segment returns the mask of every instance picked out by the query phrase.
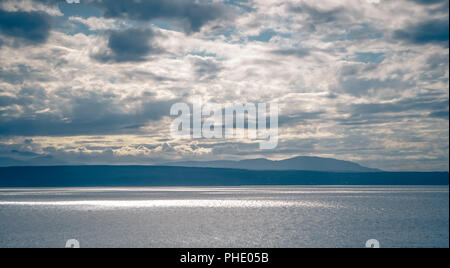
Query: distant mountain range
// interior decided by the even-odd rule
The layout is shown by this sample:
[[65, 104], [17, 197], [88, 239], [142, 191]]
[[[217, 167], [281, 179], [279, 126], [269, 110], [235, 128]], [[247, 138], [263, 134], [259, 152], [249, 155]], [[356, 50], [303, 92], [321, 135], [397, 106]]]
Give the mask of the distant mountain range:
[[239, 169], [247, 170], [262, 171], [310, 171], [333, 172], [349, 172], [347, 173], [356, 172], [360, 173], [371, 172], [381, 172], [381, 170], [368, 168], [352, 162], [345, 161], [328, 158], [310, 157], [305, 157], [303, 156], [279, 161], [273, 161], [265, 159], [259, 159], [236, 161], [212, 161], [202, 162], [198, 161], [182, 162], [165, 163], [164, 166], [190, 167], [205, 168]]
[[187, 167], [144, 166], [42, 166], [38, 167], [12, 167], [0, 168], [0, 188], [5, 187], [110, 187], [183, 186], [237, 186], [258, 185], [262, 186], [269, 185], [449, 185], [448, 172], [419, 173], [415, 172], [380, 172], [358, 173], [303, 171], [256, 171], [240, 169], [201, 168]]
[[[356, 163], [328, 158], [310, 157], [302, 156], [279, 161], [273, 161], [266, 159], [255, 159], [236, 161], [230, 161], [226, 160], [218, 161], [203, 161], [173, 162], [158, 164], [159, 166], [178, 167], [215, 168], [218, 169], [236, 169], [256, 171], [314, 171], [327, 172], [362, 173], [381, 172], [381, 170], [364, 167]], [[61, 161], [51, 156], [33, 156], [25, 158], [27, 160], [20, 160], [12, 158], [0, 157], [0, 167], [17, 166], [61, 166], [74, 165], [74, 164]]]
[[58, 160], [51, 156], [39, 156], [35, 157], [29, 158], [26, 160], [18, 160], [13, 158], [5, 157], [0, 157], [0, 167], [17, 166], [55, 166], [66, 165], [67, 163]]
[[65, 187], [130, 186], [222, 186], [263, 185], [449, 185], [448, 172], [386, 172], [361, 166], [355, 163], [333, 159], [313, 157], [300, 157], [279, 161], [260, 159], [236, 161], [185, 162], [168, 163], [158, 166], [64, 166], [50, 156], [48, 157], [35, 157], [30, 161], [19, 161], [8, 158], [0, 158], [0, 165], [6, 165], [14, 167], [0, 167], [0, 187]]

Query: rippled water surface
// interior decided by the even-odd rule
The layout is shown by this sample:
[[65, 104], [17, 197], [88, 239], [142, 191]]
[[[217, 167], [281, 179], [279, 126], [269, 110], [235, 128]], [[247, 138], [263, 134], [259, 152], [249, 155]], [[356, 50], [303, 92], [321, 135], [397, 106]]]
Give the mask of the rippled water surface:
[[67, 239], [78, 239], [83, 247], [363, 247], [368, 239], [378, 239], [383, 247], [449, 247], [449, 187], [325, 187], [246, 187], [224, 188], [82, 188], [60, 189], [0, 189], [0, 247], [64, 247]]

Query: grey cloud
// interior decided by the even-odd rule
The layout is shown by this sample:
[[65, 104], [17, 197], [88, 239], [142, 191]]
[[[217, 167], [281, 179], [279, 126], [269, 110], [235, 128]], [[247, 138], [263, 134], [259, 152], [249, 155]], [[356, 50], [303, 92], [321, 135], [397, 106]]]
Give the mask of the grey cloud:
[[384, 34], [381, 30], [377, 29], [372, 26], [368, 24], [364, 24], [358, 25], [360, 24], [352, 25], [350, 24], [341, 29], [341, 31], [333, 32], [324, 38], [322, 41], [327, 42], [332, 42], [348, 40], [350, 41], [367, 40], [371, 40], [383, 38]]
[[414, 87], [415, 83], [412, 81], [405, 81], [400, 78], [390, 78], [383, 80], [378, 79], [374, 78], [373, 79], [365, 78], [361, 78], [351, 76], [347, 77], [341, 77], [339, 86], [336, 90], [340, 92], [344, 92], [357, 97], [367, 96], [371, 94], [372, 91], [379, 91], [392, 89], [398, 91], [405, 90]]
[[45, 107], [43, 106], [39, 106], [38, 103], [35, 103], [35, 100], [42, 100], [46, 98], [46, 94], [44, 89], [40, 88], [29, 88], [23, 87], [14, 97], [8, 96], [0, 96], [0, 107], [7, 107], [13, 105], [18, 105], [22, 106], [24, 111], [26, 112], [30, 110], [29, 106], [33, 104], [34, 103], [35, 104], [35, 108], [39, 109]]
[[317, 24], [328, 23], [336, 21], [340, 21], [345, 20], [347, 16], [347, 12], [345, 8], [340, 7], [328, 10], [322, 10], [303, 3], [296, 5], [289, 3], [286, 7], [288, 12], [296, 13], [300, 13], [307, 14], [310, 18], [312, 23]]
[[51, 28], [51, 20], [50, 16], [42, 12], [11, 12], [0, 10], [0, 33], [4, 35], [15, 39], [14, 46], [17, 46], [21, 44], [30, 45], [35, 45], [45, 43], [49, 36]]
[[392, 125], [396, 125], [392, 122], [401, 122], [407, 120], [425, 119], [427, 116], [422, 114], [414, 113], [416, 114], [411, 113], [403, 115], [397, 114], [392, 115], [380, 114], [374, 113], [376, 114], [352, 114], [351, 117], [343, 119], [336, 119], [335, 121], [340, 124], [346, 127], [359, 128], [365, 129], [367, 130], [371, 129], [376, 126], [382, 125], [384, 128], [387, 124]]
[[48, 81], [52, 79], [48, 74], [44, 75], [38, 70], [36, 70], [29, 66], [22, 64], [18, 64], [20, 65], [13, 66], [9, 69], [5, 69], [0, 66], [0, 80], [13, 85], [17, 85], [21, 84], [25, 81], [30, 81], [30, 80], [42, 82], [44, 81]]
[[440, 3], [440, 5], [434, 6], [429, 10], [430, 14], [447, 14], [448, 17], [449, 11], [449, 4], [450, 2], [447, 0], [442, 0]]
[[315, 120], [320, 119], [323, 117], [321, 116], [326, 116], [326, 112], [324, 111], [317, 111], [315, 112], [303, 112], [293, 115], [280, 115], [279, 118], [279, 125], [282, 126], [296, 125], [305, 123], [310, 120]]
[[446, 119], [444, 120], [449, 120], [449, 110], [443, 110], [445, 111], [440, 111], [434, 112], [430, 114], [430, 117], [437, 118]]
[[13, 97], [7, 96], [0, 96], [0, 107], [5, 107], [9, 106], [13, 104], [17, 104], [17, 99]]
[[426, 21], [421, 22], [416, 24], [411, 24], [404, 29], [398, 30], [394, 32], [394, 38], [408, 43], [420, 45], [428, 44], [432, 43], [436, 44], [440, 44], [448, 47], [449, 41], [449, 21], [448, 17], [445, 19], [434, 19]]
[[12, 154], [24, 157], [32, 157], [39, 156], [39, 154], [32, 152], [27, 151], [11, 150], [11, 154]]
[[340, 74], [340, 81], [346, 81], [350, 79], [356, 79], [359, 75], [368, 73], [372, 72], [376, 72], [376, 70], [378, 66], [378, 64], [370, 63], [362, 63], [352, 62], [341, 67]]
[[[172, 22], [176, 22], [180, 26], [188, 33], [195, 32], [199, 32], [201, 28], [211, 22], [221, 20], [228, 20], [232, 19], [239, 8], [248, 10], [247, 1], [243, 0], [235, 1], [226, 1], [223, 3], [216, 1], [202, 0], [198, 1], [186, 0], [141, 0], [137, 1], [127, 0], [86, 0], [85, 2], [91, 4], [101, 10], [105, 18], [109, 18], [126, 19], [136, 21], [168, 20]], [[55, 5], [64, 0], [33, 0], [48, 5]]]
[[426, 62], [423, 67], [423, 71], [421, 72], [420, 79], [422, 80], [439, 82], [439, 81], [445, 84], [448, 84], [448, 79], [447, 74], [449, 66], [448, 55], [436, 54], [432, 54], [434, 55], [429, 56]]
[[363, 114], [390, 113], [398, 113], [412, 111], [422, 111], [439, 112], [449, 107], [449, 101], [430, 97], [419, 97], [404, 99], [399, 101], [387, 103], [381, 103], [359, 104], [353, 106], [353, 113], [358, 115]]
[[[15, 99], [3, 99], [2, 104], [9, 105], [16, 103], [22, 107], [24, 113], [19, 116], [9, 117], [4, 116], [0, 118], [0, 135], [36, 136], [41, 135], [55, 136], [64, 135], [91, 135], [124, 134], [135, 134], [139, 133], [139, 128], [151, 122], [160, 120], [163, 116], [168, 116], [172, 104], [178, 102], [178, 100], [159, 101], [147, 96], [142, 96], [138, 102], [130, 103], [115, 94], [107, 93], [102, 93], [86, 92], [81, 95], [76, 95], [62, 89], [54, 95], [48, 94], [44, 97], [30, 96], [23, 92], [18, 94]], [[37, 111], [46, 108], [52, 110], [47, 113], [37, 113]], [[135, 107], [129, 110], [123, 110], [126, 105]], [[46, 103], [51, 103], [50, 108]]]
[[300, 58], [306, 57], [310, 55], [310, 50], [303, 48], [290, 48], [286, 49], [279, 49], [271, 51], [271, 53], [275, 55], [286, 56], [292, 56]]
[[218, 62], [212, 59], [193, 58], [191, 60], [197, 79], [203, 81], [211, 80], [215, 79], [223, 68]]
[[157, 75], [157, 74], [150, 72], [144, 71], [140, 71], [132, 70], [134, 71], [130, 71], [124, 72], [122, 73], [123, 77], [122, 79], [125, 79], [129, 81], [139, 81], [144, 82], [150, 80], [156, 81], [158, 82], [177, 81], [177, 79], [166, 76]]
[[379, 124], [393, 124], [404, 121], [406, 119], [419, 119], [423, 120], [427, 118], [435, 118], [448, 119], [449, 100], [445, 94], [433, 93], [424, 93], [419, 95], [390, 102], [377, 102], [358, 104], [340, 105], [339, 110], [340, 114], [351, 114], [350, 117], [343, 119], [336, 119], [336, 121], [348, 126], [367, 126]]
[[[51, 6], [56, 5], [66, 0], [31, 0], [42, 4], [43, 4]], [[2, 1], [4, 0], [0, 0], [0, 2]]]
[[114, 62], [118, 63], [125, 62], [139, 62], [147, 60], [147, 56], [159, 54], [165, 52], [156, 44], [155, 39], [160, 34], [151, 29], [125, 29], [127, 30], [113, 31], [109, 32], [108, 43], [108, 49], [110, 50], [91, 56], [95, 59], [102, 62]]
[[433, 5], [442, 3], [446, 3], [447, 2], [448, 4], [448, 0], [412, 0], [413, 2], [423, 5]]
[[104, 0], [100, 1], [92, 0], [93, 4], [100, 8], [104, 13], [104, 17], [109, 18], [115, 18], [128, 19], [138, 21], [149, 21], [157, 19], [169, 19], [179, 21], [184, 28], [186, 32], [199, 32], [203, 26], [210, 22], [220, 19], [230, 18], [230, 11], [231, 7], [217, 2], [203, 1], [179, 0], [142, 0], [138, 1], [122, 0]]
[[427, 60], [428, 67], [432, 70], [440, 68], [444, 69], [449, 67], [448, 64], [449, 62], [448, 55], [434, 54], [435, 55], [431, 55]]

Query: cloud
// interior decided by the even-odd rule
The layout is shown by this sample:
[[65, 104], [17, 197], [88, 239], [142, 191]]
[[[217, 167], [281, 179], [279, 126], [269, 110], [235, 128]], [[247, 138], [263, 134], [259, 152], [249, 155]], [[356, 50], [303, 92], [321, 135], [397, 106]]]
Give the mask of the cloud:
[[298, 4], [294, 4], [289, 2], [286, 6], [287, 11], [292, 13], [301, 14], [307, 15], [309, 18], [308, 22], [312, 24], [323, 24], [335, 22], [341, 23], [346, 22], [350, 19], [350, 10], [340, 6], [336, 7], [326, 8], [321, 8], [310, 5], [304, 2]]
[[380, 64], [384, 59], [385, 58], [384, 53], [363, 52], [362, 52], [359, 52], [351, 59], [357, 62], [367, 63], [371, 63]]
[[444, 3], [449, 1], [447, 0], [411, 0], [419, 4], [424, 5], [432, 5]]
[[135, 29], [131, 29], [112, 31], [109, 32], [108, 42], [107, 47], [110, 50], [93, 55], [93, 58], [101, 62], [114, 62], [118, 63], [125, 62], [141, 62], [147, 60], [147, 56], [152, 55], [160, 54], [164, 52], [156, 43], [155, 39], [159, 34], [151, 29]]
[[17, 65], [12, 68], [7, 69], [0, 66], [0, 79], [8, 83], [15, 85], [19, 85], [30, 79], [43, 82], [52, 79], [50, 75], [46, 74], [42, 74], [39, 70], [33, 69], [32, 67], [22, 64]]
[[198, 80], [204, 81], [216, 79], [218, 75], [223, 69], [223, 68], [220, 63], [212, 59], [206, 58], [206, 59], [199, 57], [193, 57], [191, 58], [192, 66], [193, 64], [195, 74]]
[[415, 86], [414, 81], [406, 81], [401, 78], [388, 78], [384, 79], [374, 78], [368, 78], [353, 76], [349, 76], [347, 77], [341, 77], [338, 88], [335, 90], [337, 91], [346, 93], [357, 97], [372, 96], [382, 92], [391, 90], [396, 91], [411, 89]]
[[303, 112], [292, 115], [283, 115], [279, 117], [279, 125], [282, 126], [288, 126], [296, 124], [304, 124], [308, 122], [310, 120], [317, 120], [322, 118], [322, 117], [327, 115], [326, 111], [309, 112], [305, 111]]
[[97, 1], [93, 0], [93, 4], [100, 8], [104, 13], [104, 18], [115, 18], [132, 20], [137, 21], [150, 21], [158, 19], [162, 19], [175, 20], [183, 27], [186, 32], [199, 32], [203, 26], [210, 22], [223, 19], [229, 18], [231, 7], [217, 2], [203, 1], [179, 0], [142, 0], [138, 1], [122, 0], [109, 0]]
[[38, 156], [40, 155], [32, 152], [25, 151], [11, 150], [11, 153], [14, 155], [16, 155], [24, 157], [33, 157]]
[[448, 110], [449, 105], [449, 101], [442, 97], [430, 96], [424, 96], [417, 96], [413, 98], [408, 98], [401, 100], [392, 102], [378, 103], [357, 104], [352, 106], [352, 113], [359, 116], [363, 114], [381, 114], [398, 113], [402, 113], [411, 111], [416, 112], [428, 112], [432, 114], [439, 113], [446, 108]]
[[[135, 100], [131, 101], [113, 93], [99, 93], [88, 91], [71, 93], [61, 89], [51, 94], [41, 90], [24, 88], [14, 97], [0, 96], [0, 107], [19, 106], [21, 113], [17, 113], [0, 117], [0, 135], [34, 136], [45, 135], [53, 136], [66, 135], [90, 135], [113, 134], [138, 133], [140, 128], [151, 122], [156, 122], [168, 115], [172, 104], [179, 100], [157, 100], [150, 96], [144, 94]], [[48, 102], [53, 103], [49, 107]]]
[[[11, 12], [5, 11], [0, 9], [0, 33], [8, 37], [12, 37], [21, 44], [31, 45], [35, 45], [42, 44], [46, 42], [49, 36], [51, 28], [51, 21], [50, 16], [45, 13], [41, 12]], [[15, 45], [17, 47], [17, 41]]]
[[12, 104], [16, 104], [17, 102], [16, 98], [9, 96], [0, 96], [0, 107], [6, 107], [12, 105]]
[[446, 110], [434, 112], [430, 114], [430, 117], [441, 118], [439, 119], [449, 120], [449, 111], [448, 109]]
[[301, 58], [308, 56], [311, 54], [311, 51], [307, 49], [303, 48], [290, 48], [286, 49], [280, 49], [272, 50], [271, 53], [275, 55], [284, 56], [292, 56], [296, 57]]
[[[54, 26], [45, 42], [37, 46], [23, 46], [31, 41], [0, 32], [3, 45], [0, 49], [0, 157], [23, 160], [33, 153], [52, 161], [56, 159], [69, 163], [81, 164], [152, 163], [154, 159], [231, 159], [268, 157], [278, 159], [300, 154], [344, 159], [387, 170], [415, 169], [420, 170], [448, 170], [448, 39], [440, 37], [445, 30], [439, 29], [448, 19], [448, 1], [398, 0], [371, 4], [364, 0], [298, 0], [292, 1], [194, 0], [83, 0], [81, 5], [56, 4], [62, 0], [22, 0], [6, 6], [0, 1], [3, 12], [45, 12], [51, 17]], [[278, 103], [280, 108], [280, 146], [274, 151], [260, 151], [257, 143], [246, 140], [177, 140], [170, 137], [168, 116], [171, 104], [178, 101], [187, 102], [194, 94], [216, 103]], [[26, 144], [22, 141], [31, 137], [34, 143]]]
[[429, 20], [413, 24], [408, 25], [405, 29], [398, 30], [394, 32], [394, 38], [413, 44], [421, 45], [433, 43], [443, 45], [448, 47], [449, 43], [449, 21], [448, 17], [445, 19], [437, 19]]

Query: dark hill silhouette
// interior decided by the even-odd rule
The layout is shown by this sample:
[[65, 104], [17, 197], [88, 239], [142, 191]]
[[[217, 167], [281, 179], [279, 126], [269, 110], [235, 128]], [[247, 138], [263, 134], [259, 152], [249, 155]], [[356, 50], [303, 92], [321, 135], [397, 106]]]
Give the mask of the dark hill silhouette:
[[51, 156], [36, 156], [38, 157], [34, 157], [24, 160], [19, 160], [12, 158], [4, 157], [0, 157], [0, 167], [22, 166], [55, 166], [68, 165], [65, 162], [58, 160]]
[[237, 169], [224, 169], [146, 166], [61, 166], [47, 167], [14, 167], [0, 168], [0, 187], [115, 187], [174, 186], [222, 186], [265, 185], [448, 185], [449, 181], [448, 172], [422, 173], [409, 172], [397, 173], [388, 172], [350, 173], [317, 172], [311, 171], [256, 171]]
[[380, 172], [380, 170], [368, 168], [352, 162], [345, 161], [328, 158], [310, 157], [297, 157], [279, 161], [273, 161], [265, 159], [257, 159], [237, 161], [218, 161], [198, 162], [194, 161], [188, 162], [176, 162], [163, 164], [168, 166], [189, 167], [218, 168], [234, 169], [257, 170], [265, 171], [272, 170], [276, 171], [285, 170], [312, 171], [335, 172]]
[[20, 166], [24, 165], [24, 162], [22, 161], [11, 158], [4, 157], [0, 157], [0, 167], [3, 166]]

